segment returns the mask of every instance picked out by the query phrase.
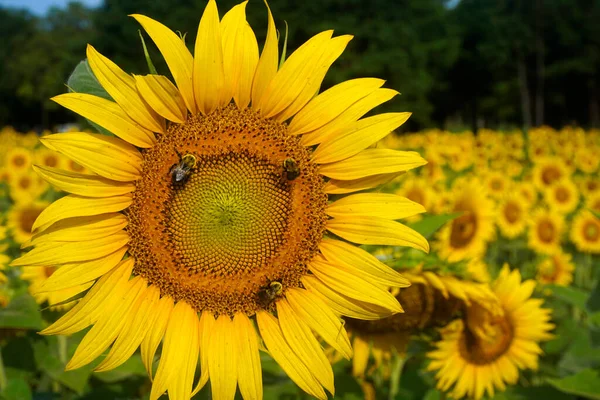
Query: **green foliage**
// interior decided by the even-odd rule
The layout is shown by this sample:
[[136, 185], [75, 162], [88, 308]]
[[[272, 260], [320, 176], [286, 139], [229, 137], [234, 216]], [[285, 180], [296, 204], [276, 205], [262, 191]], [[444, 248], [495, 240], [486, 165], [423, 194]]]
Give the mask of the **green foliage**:
[[600, 376], [597, 370], [585, 369], [574, 375], [559, 379], [549, 379], [547, 380], [551, 385], [564, 392], [591, 399], [600, 399]]
[[460, 213], [451, 213], [453, 214], [437, 215], [424, 215], [422, 219], [417, 222], [408, 225], [413, 229], [418, 232], [426, 238], [430, 239], [433, 235], [436, 232], [443, 226], [450, 221], [460, 216]]

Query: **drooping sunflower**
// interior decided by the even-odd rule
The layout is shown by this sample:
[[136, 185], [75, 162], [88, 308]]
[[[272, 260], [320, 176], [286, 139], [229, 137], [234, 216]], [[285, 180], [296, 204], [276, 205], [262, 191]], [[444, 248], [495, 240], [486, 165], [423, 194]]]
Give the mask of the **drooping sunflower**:
[[[395, 354], [402, 354], [406, 349], [411, 335], [426, 328], [444, 325], [453, 318], [465, 305], [470, 306], [474, 301], [486, 307], [494, 307], [496, 298], [487, 284], [479, 283], [461, 279], [451, 275], [441, 275], [433, 271], [423, 271], [418, 267], [404, 275], [411, 283], [411, 287], [394, 292], [396, 296], [403, 306], [404, 313], [395, 315], [379, 320], [362, 320], [346, 318], [346, 326], [352, 338], [354, 351], [353, 364], [353, 375], [361, 379], [379, 368], [384, 378], [389, 377], [391, 367], [390, 362]], [[376, 362], [368, 369], [371, 354]]]
[[577, 213], [573, 219], [570, 230], [570, 238], [572, 242], [579, 251], [596, 254], [600, 253], [600, 219], [588, 210], [584, 209]]
[[505, 195], [505, 196], [498, 206], [497, 220], [496, 221], [499, 229], [502, 235], [508, 238], [515, 238], [524, 232], [527, 226], [528, 219], [527, 214], [529, 207], [528, 203], [519, 192], [512, 192]]
[[[114, 101], [75, 92], [54, 97], [55, 101], [114, 133], [117, 137], [83, 133], [65, 133], [43, 137], [41, 142], [92, 171], [86, 175], [39, 166], [35, 169], [54, 186], [72, 193], [50, 205], [34, 223], [35, 248], [12, 264], [58, 266], [37, 292], [51, 292], [93, 282], [90, 291], [64, 316], [41, 333], [46, 334], [69, 334], [93, 325], [66, 366], [70, 370], [87, 364], [113, 346], [95, 370], [106, 371], [126, 361], [139, 345], [147, 372], [154, 377], [150, 398], [154, 400], [167, 391], [171, 399], [188, 399], [210, 379], [214, 399], [233, 399], [238, 386], [244, 399], [262, 398], [259, 340], [283, 369], [304, 391], [318, 398], [327, 398], [324, 389], [334, 393], [333, 374], [316, 335], [349, 358], [353, 352], [341, 319], [331, 305], [342, 301], [350, 316], [380, 317], [403, 311], [387, 288], [408, 286], [408, 281], [360, 248], [329, 236], [339, 237], [353, 243], [409, 246], [428, 251], [426, 239], [395, 220], [423, 212], [423, 207], [393, 194], [351, 193], [372, 187], [394, 175], [426, 163], [417, 153], [369, 147], [403, 123], [409, 113], [382, 114], [360, 119], [365, 113], [398, 94], [374, 78], [356, 79], [342, 83], [316, 96], [327, 69], [343, 51], [351, 36], [332, 37], [332, 31], [320, 32], [294, 52], [278, 70], [277, 33], [269, 11], [267, 39], [260, 58], [256, 38], [245, 17], [246, 2], [234, 7], [220, 20], [215, 0], [210, 0], [199, 23], [194, 57], [176, 33], [146, 16], [133, 15], [160, 50], [176, 83], [161, 75], [131, 76], [89, 45], [87, 55], [92, 72]], [[162, 350], [156, 373], [153, 368], [154, 355], [162, 340]], [[200, 381], [193, 383], [198, 359], [200, 363]], [[329, 203], [329, 194], [349, 194]]]
[[573, 272], [575, 268], [571, 261], [572, 255], [562, 250], [546, 258], [537, 265], [537, 273], [536, 278], [540, 283], [567, 286], [573, 281]]
[[487, 195], [485, 188], [477, 180], [472, 179], [455, 182], [452, 191], [453, 197], [450, 212], [462, 214], [439, 231], [438, 238], [436, 245], [441, 257], [453, 262], [478, 257], [484, 253], [488, 243], [494, 236], [494, 207], [493, 202]]
[[501, 307], [497, 312], [476, 303], [467, 308], [465, 316], [461, 319], [453, 321], [441, 331], [442, 339], [435, 344], [436, 350], [429, 352], [428, 356], [431, 360], [427, 370], [436, 371], [437, 389], [450, 392], [453, 398], [461, 398], [465, 396], [480, 400], [486, 392], [492, 398], [496, 390], [504, 391], [507, 385], [514, 385], [517, 381], [520, 369], [538, 369], [538, 358], [542, 351], [537, 343], [553, 338], [549, 331], [555, 327], [550, 321], [551, 309], [542, 308], [543, 300], [530, 298], [535, 287], [535, 281], [529, 280], [522, 282], [519, 270], [510, 271], [506, 265], [492, 286]]
[[32, 233], [32, 228], [36, 220], [41, 213], [49, 204], [48, 202], [40, 201], [35, 201], [30, 203], [25, 202], [21, 203], [17, 203], [8, 211], [7, 218], [7, 227], [11, 229], [13, 238], [18, 244], [22, 244], [31, 239]]
[[552, 254], [556, 252], [560, 249], [560, 245], [564, 228], [564, 217], [544, 208], [538, 208], [532, 212], [529, 222], [528, 237], [528, 245], [531, 249], [543, 254]]
[[567, 214], [575, 210], [579, 203], [580, 195], [576, 185], [572, 180], [565, 178], [556, 182], [546, 189], [544, 194], [544, 198], [551, 209], [563, 214]]

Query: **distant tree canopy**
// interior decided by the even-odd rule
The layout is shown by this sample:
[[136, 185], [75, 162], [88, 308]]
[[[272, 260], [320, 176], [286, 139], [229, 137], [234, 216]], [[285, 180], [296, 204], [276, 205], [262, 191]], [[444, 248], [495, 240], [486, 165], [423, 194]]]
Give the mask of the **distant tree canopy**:
[[[347, 79], [369, 76], [387, 79], [386, 86], [402, 92], [388, 107], [413, 113], [407, 128], [445, 127], [450, 128], [503, 127], [576, 124], [588, 127], [600, 125], [599, 93], [600, 89], [600, 0], [462, 0], [454, 7], [449, 7], [446, 0], [318, 0], [294, 2], [272, 0], [270, 4], [282, 41], [288, 24], [288, 55], [312, 35], [326, 29], [334, 29], [336, 34], [353, 34], [354, 38], [343, 55], [334, 65], [324, 82], [323, 89]], [[184, 34], [189, 48], [193, 50], [197, 28], [206, 0], [105, 0], [98, 9], [87, 8], [78, 3], [70, 3], [66, 9], [52, 9], [44, 17], [36, 17], [23, 10], [0, 8], [0, 126], [11, 125], [23, 130], [51, 128], [56, 124], [73, 121], [75, 116], [52, 103], [49, 98], [66, 90], [64, 82], [77, 63], [84, 57], [87, 42], [128, 71], [135, 73], [149, 73], [138, 33], [140, 27], [128, 14], [145, 14]], [[247, 7], [248, 18], [261, 44], [266, 34], [266, 7], [258, 0]], [[145, 36], [151, 57], [160, 73], [169, 74], [166, 65], [150, 39]], [[236, 3], [231, 0], [218, 1], [221, 15]]]

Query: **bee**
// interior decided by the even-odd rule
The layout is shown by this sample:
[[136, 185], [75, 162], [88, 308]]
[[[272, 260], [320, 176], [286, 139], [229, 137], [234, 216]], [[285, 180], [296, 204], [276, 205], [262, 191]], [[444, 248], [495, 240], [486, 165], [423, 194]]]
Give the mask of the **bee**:
[[285, 173], [286, 178], [289, 182], [297, 178], [300, 174], [300, 170], [296, 162], [293, 158], [288, 158], [283, 161], [283, 169]]
[[283, 293], [283, 287], [280, 281], [272, 281], [265, 285], [259, 290], [258, 295], [259, 303], [266, 309], [268, 309], [276, 298]]
[[196, 165], [196, 157], [189, 153], [182, 156], [175, 148], [175, 151], [179, 158], [179, 162], [172, 166], [169, 172], [171, 179], [173, 185], [184, 184], [189, 178], [192, 172]]

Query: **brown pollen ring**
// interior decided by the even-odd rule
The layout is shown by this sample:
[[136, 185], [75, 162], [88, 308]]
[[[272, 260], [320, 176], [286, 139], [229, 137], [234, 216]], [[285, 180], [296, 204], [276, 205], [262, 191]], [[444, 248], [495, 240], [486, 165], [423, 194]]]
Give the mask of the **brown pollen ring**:
[[[287, 288], [301, 286], [300, 278], [308, 272], [307, 264], [315, 255], [325, 231], [327, 196], [323, 191], [324, 180], [310, 160], [310, 152], [299, 143], [298, 137], [288, 135], [286, 125], [275, 121], [262, 119], [254, 112], [229, 106], [205, 116], [190, 117], [185, 124], [171, 126], [154, 147], [144, 151], [141, 178], [137, 181], [132, 203], [127, 212], [129, 223], [127, 229], [131, 237], [129, 253], [136, 259], [134, 274], [142, 276], [176, 301], [184, 300], [199, 312], [207, 310], [216, 315], [240, 312], [252, 315], [259, 309], [273, 309], [273, 304], [266, 305], [258, 299], [260, 291], [272, 281], [281, 282], [284, 296]], [[186, 154], [194, 155], [196, 163], [183, 183], [173, 183], [170, 171]], [[301, 174], [292, 181], [286, 179], [283, 162], [291, 157], [298, 166]]]

